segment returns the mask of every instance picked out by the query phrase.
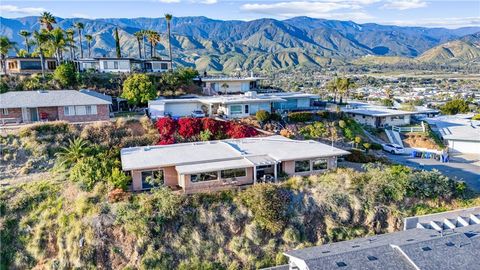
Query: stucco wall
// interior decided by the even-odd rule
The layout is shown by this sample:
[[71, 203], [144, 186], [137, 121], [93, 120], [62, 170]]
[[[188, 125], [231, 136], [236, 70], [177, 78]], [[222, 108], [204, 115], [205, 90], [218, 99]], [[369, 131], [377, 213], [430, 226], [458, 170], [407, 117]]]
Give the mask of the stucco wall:
[[141, 173], [142, 171], [146, 171], [163, 170], [164, 176], [164, 183], [166, 186], [170, 186], [172, 187], [178, 185], [179, 185], [179, 179], [178, 174], [174, 166], [170, 166], [172, 167], [167, 167], [155, 169], [140, 170], [136, 171], [137, 170], [131, 171], [132, 181], [132, 190], [137, 191], [143, 190], [142, 189], [142, 184]]
[[180, 184], [183, 188], [185, 193], [189, 194], [193, 193], [200, 192], [216, 191], [225, 189], [233, 186], [253, 184], [253, 168], [246, 168], [246, 176], [242, 177], [237, 177], [236, 180], [237, 182], [234, 184], [225, 184], [223, 180], [227, 180], [227, 183], [229, 179], [221, 179], [221, 174], [219, 170], [218, 173], [219, 178], [216, 180], [201, 182], [194, 182], [196, 183], [190, 181], [190, 175], [182, 175], [181, 179]]
[[[324, 171], [316, 171], [312, 170], [312, 165], [312, 161], [323, 158], [321, 157], [319, 158], [310, 159], [310, 168], [311, 170], [306, 172], [295, 172], [295, 160], [286, 161], [282, 161], [282, 171], [289, 175], [296, 175], [303, 176], [318, 173]], [[337, 158], [335, 157], [327, 157], [327, 169], [335, 169], [337, 165], [337, 161], [336, 163]]]

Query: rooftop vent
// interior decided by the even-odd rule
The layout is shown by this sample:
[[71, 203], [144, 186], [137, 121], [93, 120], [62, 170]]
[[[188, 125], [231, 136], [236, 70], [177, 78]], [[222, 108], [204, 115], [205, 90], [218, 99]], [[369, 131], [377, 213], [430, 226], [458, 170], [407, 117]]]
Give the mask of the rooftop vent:
[[345, 267], [348, 265], [344, 262], [336, 262], [337, 266], [340, 267]]
[[360, 245], [353, 245], [352, 248], [356, 248], [360, 247]]
[[455, 246], [455, 244], [451, 242], [447, 242], [445, 245], [449, 247]]
[[37, 90], [38, 93], [48, 93], [48, 91], [46, 90]]
[[320, 253], [327, 254], [325, 253], [330, 253], [330, 251], [326, 250], [327, 251], [323, 251]]
[[408, 239], [405, 241], [410, 242], [414, 241], [414, 239]]
[[370, 261], [374, 261], [378, 260], [378, 258], [374, 256], [367, 256], [368, 260]]
[[422, 250], [425, 251], [431, 251], [432, 249], [431, 248], [427, 246], [428, 247], [423, 247]]

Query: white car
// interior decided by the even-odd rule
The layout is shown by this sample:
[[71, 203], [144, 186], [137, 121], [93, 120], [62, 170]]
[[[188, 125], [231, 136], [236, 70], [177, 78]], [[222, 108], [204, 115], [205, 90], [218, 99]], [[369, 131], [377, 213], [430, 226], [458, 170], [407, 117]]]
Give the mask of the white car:
[[382, 147], [384, 151], [394, 154], [402, 154], [406, 151], [405, 150], [402, 146], [395, 144], [382, 144]]
[[191, 117], [198, 118], [202, 118], [206, 116], [204, 112], [200, 110], [194, 110], [193, 112], [192, 110]]

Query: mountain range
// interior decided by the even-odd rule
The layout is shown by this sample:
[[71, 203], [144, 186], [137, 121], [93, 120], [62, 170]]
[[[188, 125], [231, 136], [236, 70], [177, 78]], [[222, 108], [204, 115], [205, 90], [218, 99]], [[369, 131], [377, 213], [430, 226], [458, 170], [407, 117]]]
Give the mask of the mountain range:
[[[447, 63], [464, 64], [480, 62], [480, 27], [467, 27], [455, 29], [393, 26], [370, 23], [360, 24], [350, 21], [329, 20], [304, 17], [297, 17], [285, 20], [261, 19], [251, 21], [217, 20], [204, 17], [180, 17], [172, 19], [172, 45], [175, 62], [180, 65], [195, 67], [200, 70], [229, 72], [236, 69], [249, 70], [275, 70], [296, 67], [316, 68], [332, 64], [355, 63], [395, 63], [399, 62], [418, 63]], [[85, 26], [84, 33], [93, 36], [92, 48], [93, 56], [114, 56], [115, 49], [114, 30], [118, 26], [123, 56], [138, 57], [138, 48], [136, 39], [133, 34], [142, 29], [158, 31], [161, 35], [161, 43], [156, 47], [157, 55], [167, 58], [166, 22], [164, 18], [118, 18], [102, 19], [56, 18], [58, 26], [64, 29], [73, 28], [74, 22], [81, 21]], [[40, 28], [37, 16], [12, 19], [0, 17], [0, 34], [8, 37], [18, 43], [19, 48], [23, 45], [23, 38], [18, 34], [20, 30], [34, 30]]]

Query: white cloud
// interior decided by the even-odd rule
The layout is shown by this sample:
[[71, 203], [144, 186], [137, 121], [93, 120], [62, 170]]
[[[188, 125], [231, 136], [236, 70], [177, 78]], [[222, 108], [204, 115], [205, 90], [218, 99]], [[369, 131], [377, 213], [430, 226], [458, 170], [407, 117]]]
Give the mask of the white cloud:
[[252, 12], [265, 15], [269, 15], [282, 18], [288, 18], [298, 16], [306, 16], [316, 18], [320, 18], [346, 20], [365, 20], [373, 18], [373, 17], [364, 11], [363, 6], [377, 2], [380, 0], [338, 0], [312, 1], [305, 0], [301, 1], [286, 2], [288, 1], [270, 3], [251, 3], [242, 5], [241, 8], [244, 11]]
[[420, 8], [428, 6], [426, 2], [421, 0], [402, 0], [398, 1], [394, 0], [390, 1], [384, 5], [383, 4], [383, 8], [392, 9], [403, 10]]
[[219, 1], [217, 0], [201, 0], [203, 1], [198, 1], [199, 3], [206, 4], [215, 4]]
[[39, 7], [20, 7], [12, 5], [0, 5], [0, 12], [10, 13], [32, 15], [41, 15], [39, 14], [43, 12], [47, 10], [46, 9]]
[[84, 18], [89, 19], [92, 17], [88, 15], [83, 13], [74, 13], [73, 12], [72, 17], [77, 18]]
[[402, 20], [387, 21], [379, 22], [385, 24], [390, 24], [402, 26], [415, 26], [434, 27], [457, 28], [461, 27], [474, 26], [480, 26], [480, 17], [467, 17], [463, 18], [455, 17], [449, 18], [427, 18], [423, 19], [411, 20], [402, 21]]
[[179, 0], [158, 0], [159, 2], [166, 3], [178, 3], [181, 1]]

